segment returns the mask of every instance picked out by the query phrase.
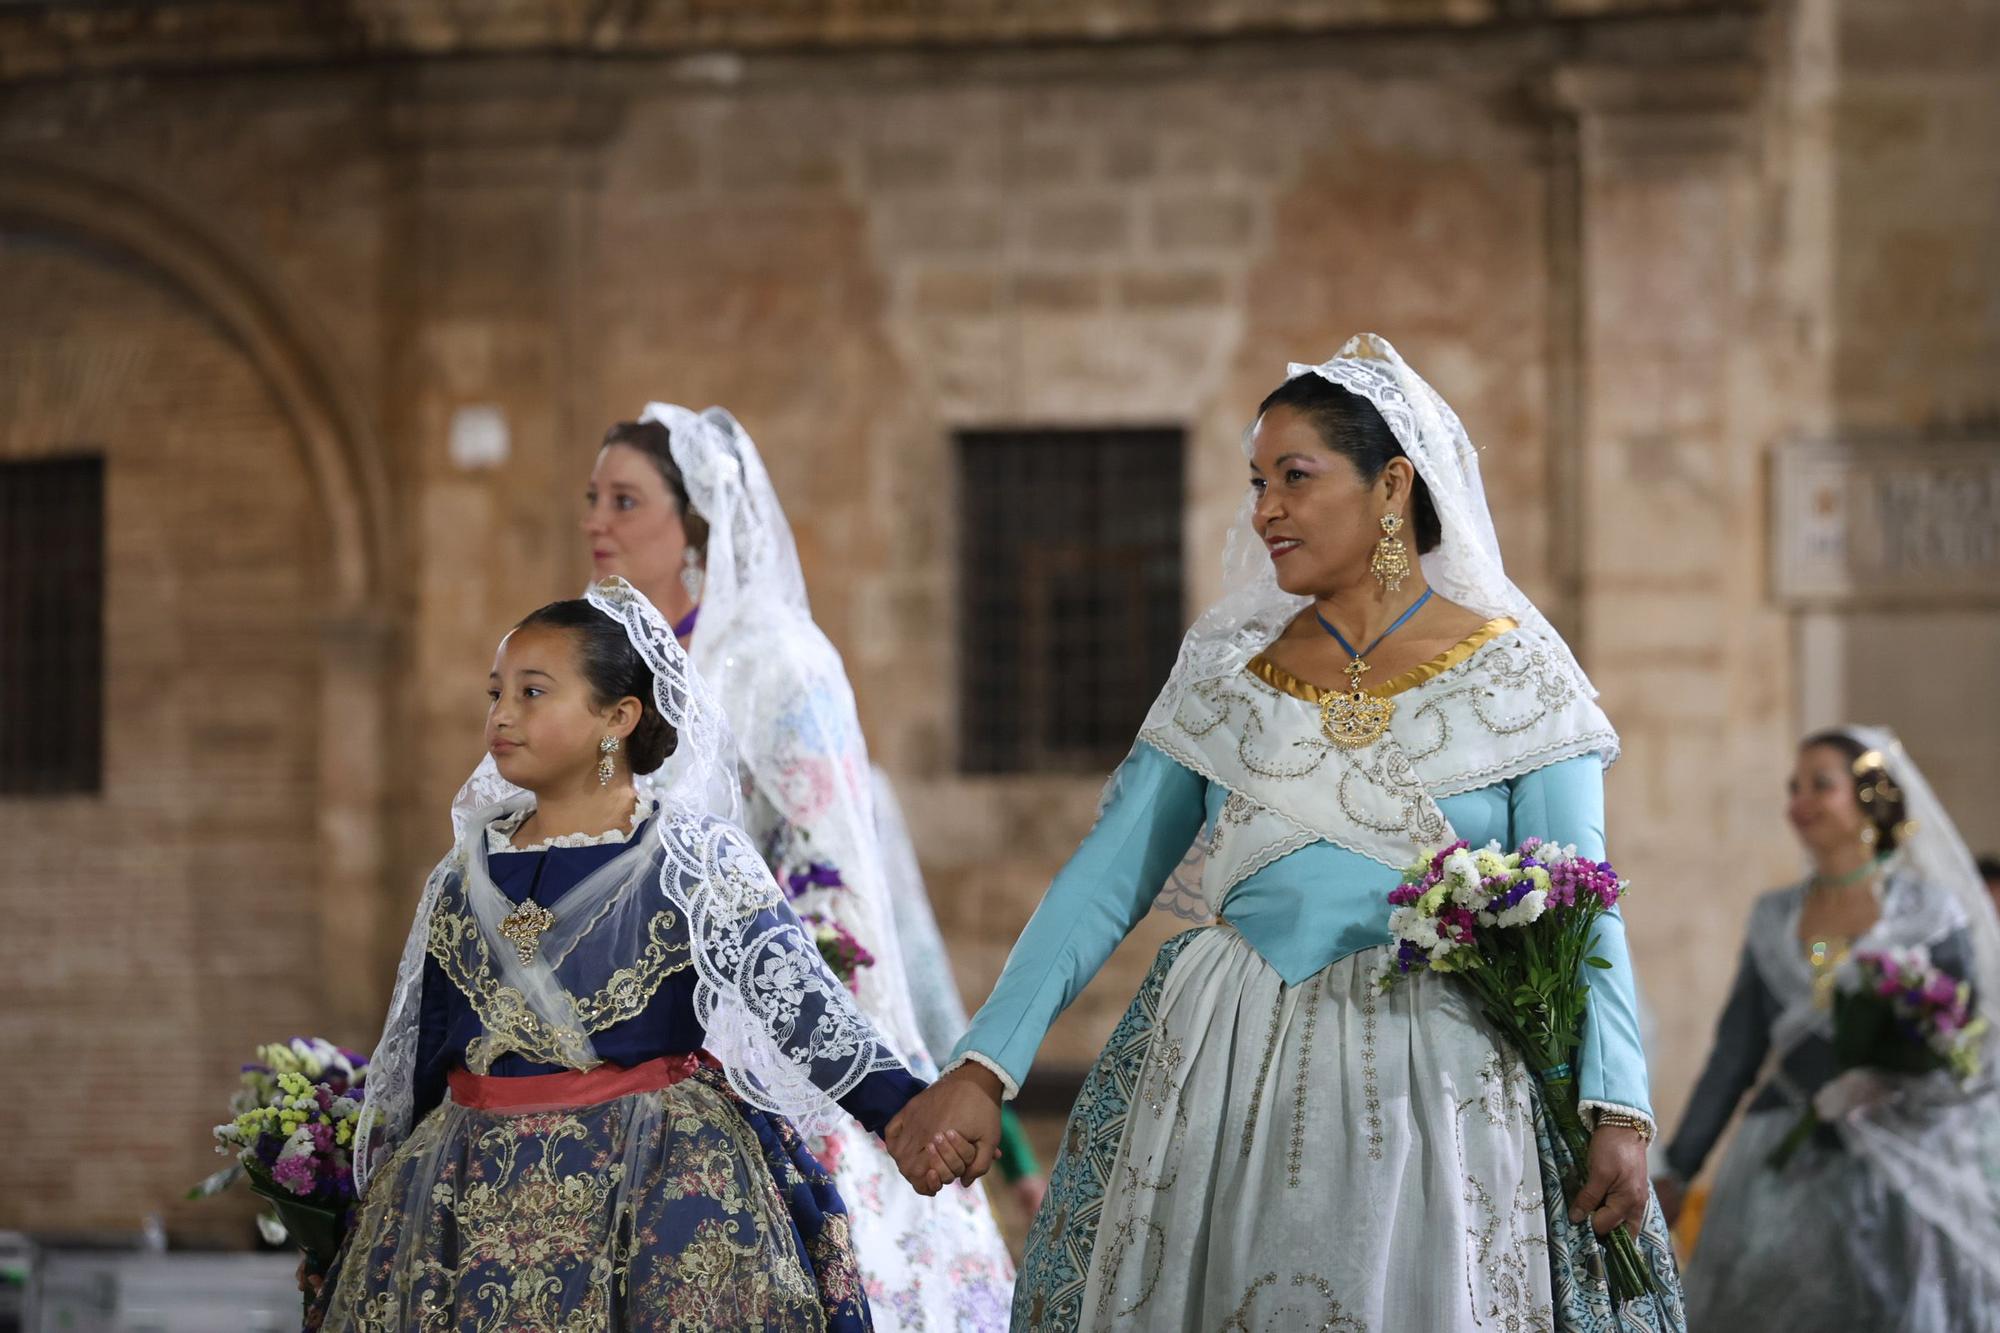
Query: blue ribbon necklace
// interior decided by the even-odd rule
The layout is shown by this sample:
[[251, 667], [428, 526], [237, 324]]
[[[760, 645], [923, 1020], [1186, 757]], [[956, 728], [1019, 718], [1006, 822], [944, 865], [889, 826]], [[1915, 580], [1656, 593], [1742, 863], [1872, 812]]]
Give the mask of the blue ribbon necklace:
[[1357, 652], [1334, 625], [1315, 608], [1315, 616], [1321, 626], [1350, 655], [1350, 665], [1345, 669], [1349, 679], [1348, 692], [1326, 691], [1319, 698], [1322, 729], [1329, 740], [1343, 748], [1356, 749], [1371, 745], [1385, 733], [1395, 709], [1393, 701], [1371, 695], [1362, 687], [1361, 676], [1371, 669], [1364, 659], [1412, 618], [1431, 599], [1434, 589], [1427, 590], [1364, 650]]

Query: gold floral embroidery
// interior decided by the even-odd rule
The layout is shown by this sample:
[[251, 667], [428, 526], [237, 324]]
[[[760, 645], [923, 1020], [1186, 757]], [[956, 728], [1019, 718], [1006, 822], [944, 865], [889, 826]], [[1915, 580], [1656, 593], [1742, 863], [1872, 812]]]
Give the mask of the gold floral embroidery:
[[1532, 1116], [1523, 1067], [1496, 1052], [1478, 1071], [1481, 1094], [1458, 1102], [1452, 1126], [1452, 1141], [1464, 1187], [1462, 1198], [1475, 1225], [1467, 1230], [1466, 1277], [1468, 1303], [1475, 1320], [1515, 1333], [1553, 1333], [1554, 1310], [1549, 1303], [1536, 1304], [1534, 1275], [1549, 1272], [1538, 1159], [1530, 1155], [1523, 1178], [1508, 1191], [1513, 1201], [1505, 1208], [1497, 1204], [1491, 1187], [1467, 1170], [1461, 1119], [1477, 1111], [1487, 1122], [1487, 1130], [1511, 1131], [1516, 1143], [1533, 1143]]
[[1251, 1103], [1242, 1138], [1240, 1158], [1247, 1161], [1251, 1154], [1267, 1081], [1278, 1046], [1284, 1003], [1284, 992], [1281, 986], [1273, 1006], [1264, 1050], [1252, 1092]]
[[364, 1203], [325, 1325], [367, 1333], [462, 1333], [466, 1330], [533, 1329], [561, 1333], [597, 1333], [610, 1328], [823, 1328], [831, 1307], [857, 1308], [862, 1288], [845, 1216], [829, 1215], [802, 1251], [786, 1200], [803, 1181], [784, 1153], [768, 1155], [731, 1095], [706, 1074], [659, 1093], [640, 1094], [596, 1107], [508, 1116], [442, 1106], [423, 1121], [387, 1167], [388, 1176]]
[[538, 1062], [582, 1069], [593, 1063], [584, 1040], [591, 1034], [641, 1013], [666, 978], [690, 966], [688, 940], [674, 937], [680, 918], [671, 908], [661, 908], [649, 922], [646, 946], [631, 966], [615, 971], [600, 990], [582, 998], [568, 996], [575, 1026], [553, 1027], [529, 1006], [519, 990], [502, 982], [494, 968], [489, 943], [477, 923], [452, 895], [438, 903], [430, 922], [429, 951], [454, 985], [466, 995], [480, 1019], [485, 1033], [468, 1044], [465, 1065], [474, 1073], [486, 1074], [497, 1057], [511, 1051]]
[[1138, 1165], [1129, 1162], [1125, 1169], [1131, 1208], [1136, 1210], [1138, 1193], [1143, 1190], [1160, 1191], [1172, 1189], [1178, 1181], [1190, 1119], [1183, 1085], [1174, 1081], [1184, 1061], [1183, 1047], [1178, 1039], [1168, 1037], [1163, 1031], [1156, 1034], [1142, 1074], [1142, 1087], [1152, 1089], [1145, 1095], [1156, 1120], [1164, 1117], [1170, 1102], [1172, 1109], [1172, 1123], [1167, 1143], [1158, 1160], [1158, 1173], [1150, 1180], [1141, 1175]]
[[1305, 1014], [1293, 1101], [1293, 1121], [1287, 1159], [1289, 1188], [1297, 1188], [1300, 1182], [1304, 1153], [1306, 1124], [1310, 1086], [1310, 1063], [1324, 975], [1314, 978], [1304, 1002]]
[[[1165, 1231], [1161, 1225], [1150, 1218], [1127, 1217], [1118, 1223], [1099, 1243], [1106, 1246], [1106, 1269], [1113, 1274], [1118, 1272], [1136, 1242], [1140, 1247], [1140, 1261], [1143, 1266], [1142, 1283], [1138, 1294], [1119, 1311], [1122, 1316], [1130, 1316], [1144, 1307], [1155, 1293], [1165, 1256]], [[1099, 1297], [1097, 1316], [1101, 1321], [1106, 1316], [1117, 1284], [1107, 1281]]]
[[1208, 845], [1208, 853], [1212, 856], [1219, 852], [1226, 828], [1248, 824], [1256, 811], [1255, 805], [1241, 794], [1232, 791], [1226, 797], [1214, 823]]
[[1309, 1288], [1319, 1295], [1324, 1304], [1317, 1318], [1302, 1318], [1306, 1312], [1291, 1308], [1282, 1308], [1270, 1312], [1263, 1324], [1252, 1324], [1252, 1309], [1260, 1293], [1278, 1283], [1278, 1274], [1274, 1271], [1263, 1274], [1250, 1285], [1236, 1310], [1221, 1326], [1221, 1333], [1267, 1333], [1309, 1327], [1325, 1333], [1369, 1333], [1367, 1326], [1361, 1319], [1346, 1312], [1334, 1296], [1331, 1284], [1317, 1274], [1295, 1273], [1289, 1283], [1294, 1289]]
[[1377, 1055], [1379, 991], [1373, 984], [1363, 988], [1360, 1008], [1363, 1024], [1362, 1064], [1364, 1103], [1367, 1113], [1369, 1154], [1372, 1160], [1383, 1161], [1385, 1138], [1378, 1074]]

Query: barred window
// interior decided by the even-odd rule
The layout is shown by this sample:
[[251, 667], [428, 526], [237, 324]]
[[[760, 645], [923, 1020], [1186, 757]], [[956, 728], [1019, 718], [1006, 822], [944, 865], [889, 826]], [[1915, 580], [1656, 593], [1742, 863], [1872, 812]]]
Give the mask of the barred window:
[[104, 469], [102, 457], [67, 457], [56, 459], [0, 462], [0, 795], [42, 795], [97, 792], [102, 782], [104, 527]]
[[961, 533], [961, 767], [969, 773], [1102, 771], [1122, 759], [1172, 666], [1184, 628], [1182, 539], [1184, 433], [1170, 429], [970, 430], [958, 436]]

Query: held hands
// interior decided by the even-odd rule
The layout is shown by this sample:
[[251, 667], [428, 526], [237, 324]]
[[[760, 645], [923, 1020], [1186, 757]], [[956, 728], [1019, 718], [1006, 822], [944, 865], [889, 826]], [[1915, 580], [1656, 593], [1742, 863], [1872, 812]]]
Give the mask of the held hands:
[[949, 1180], [969, 1185], [989, 1171], [999, 1146], [1001, 1087], [995, 1074], [970, 1061], [947, 1074], [905, 1106], [885, 1129], [884, 1139], [905, 1178], [921, 1195], [935, 1195]]
[[1620, 1125], [1604, 1125], [1595, 1130], [1590, 1141], [1586, 1182], [1571, 1201], [1570, 1220], [1578, 1223], [1588, 1216], [1595, 1233], [1604, 1236], [1623, 1223], [1635, 1236], [1643, 1221], [1649, 1190], [1646, 1143], [1635, 1129]]

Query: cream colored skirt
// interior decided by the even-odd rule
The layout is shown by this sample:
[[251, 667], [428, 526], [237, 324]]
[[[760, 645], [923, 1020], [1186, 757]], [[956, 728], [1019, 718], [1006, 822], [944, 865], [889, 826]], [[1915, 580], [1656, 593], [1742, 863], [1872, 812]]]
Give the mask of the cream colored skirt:
[[[1143, 1043], [1119, 1126], [1094, 1122], [1081, 1101], [1064, 1148], [1077, 1162], [1038, 1220], [1015, 1309], [1016, 1327], [1127, 1330], [1425, 1330], [1550, 1330], [1554, 1325], [1543, 1176], [1527, 1074], [1456, 988], [1435, 977], [1409, 978], [1384, 995], [1370, 983], [1381, 952], [1358, 953], [1289, 988], [1236, 931], [1223, 925], [1193, 934], [1167, 967], [1145, 1033], [1121, 1031], [1112, 1042]], [[1095, 1141], [1101, 1147], [1096, 1196], [1077, 1176]]]

